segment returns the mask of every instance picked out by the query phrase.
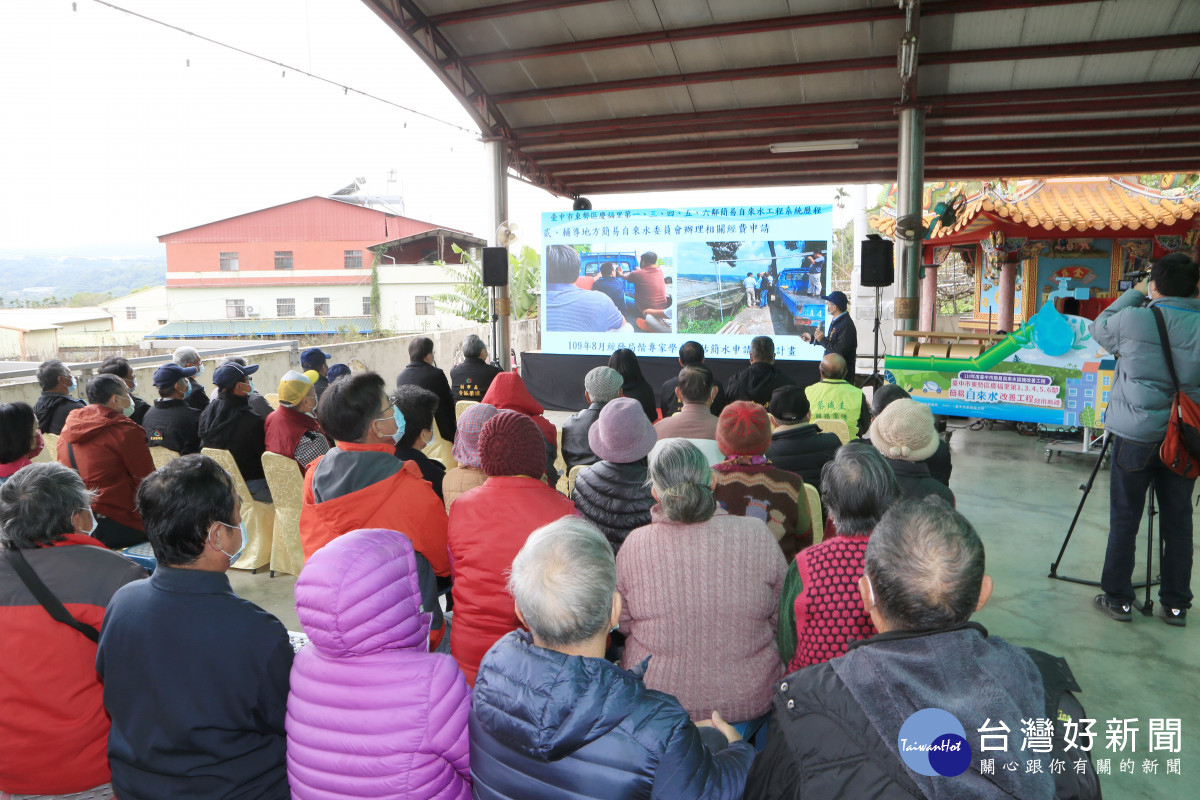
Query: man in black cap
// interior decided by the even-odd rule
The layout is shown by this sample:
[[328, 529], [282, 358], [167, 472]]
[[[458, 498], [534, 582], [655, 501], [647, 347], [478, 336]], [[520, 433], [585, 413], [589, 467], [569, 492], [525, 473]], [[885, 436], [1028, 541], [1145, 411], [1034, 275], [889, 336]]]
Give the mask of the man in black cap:
[[146, 412], [141, 424], [146, 431], [149, 447], [164, 447], [181, 455], [199, 453], [201, 446], [199, 432], [200, 412], [188, 405], [186, 399], [191, 390], [189, 378], [196, 374], [196, 367], [182, 367], [174, 363], [168, 363], [157, 368], [153, 376], [153, 382], [160, 396]]
[[795, 386], [784, 386], [773, 391], [769, 406], [769, 412], [775, 427], [766, 457], [775, 466], [801, 476], [805, 483], [820, 488], [823, 465], [832, 460], [841, 443], [840, 439], [836, 434], [823, 432], [817, 425], [809, 423], [810, 405], [803, 388]]
[[835, 291], [821, 298], [826, 301], [827, 328], [823, 333], [819, 327], [814, 334], [803, 334], [805, 341], [814, 342], [824, 348], [826, 352], [839, 354], [845, 359], [847, 366], [847, 380], [853, 384], [855, 377], [856, 352], [858, 347], [856, 327], [847, 311], [848, 301], [847, 297], [842, 291]]
[[326, 353], [319, 348], [309, 348], [301, 353], [301, 366], [303, 371], [312, 370], [317, 372], [319, 376], [318, 380], [313, 382], [318, 400], [329, 385], [329, 381], [327, 377], [328, 369], [327, 360], [332, 358], [332, 354]]
[[217, 394], [201, 414], [199, 428], [202, 447], [229, 450], [247, 486], [255, 500], [268, 503], [272, 501], [261, 461], [265, 446], [265, 421], [249, 407], [249, 395], [255, 390], [250, 376], [259, 369], [258, 365], [245, 366], [228, 362], [217, 367], [213, 374], [213, 382], [218, 388]]

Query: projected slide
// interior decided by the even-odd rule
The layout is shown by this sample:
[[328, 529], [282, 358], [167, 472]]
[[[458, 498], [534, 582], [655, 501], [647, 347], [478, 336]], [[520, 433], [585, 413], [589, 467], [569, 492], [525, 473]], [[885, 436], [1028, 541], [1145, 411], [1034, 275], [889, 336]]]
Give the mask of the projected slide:
[[828, 246], [832, 236], [832, 206], [799, 205], [558, 212], [542, 214], [543, 264], [542, 351], [563, 354], [608, 353], [623, 346], [648, 355], [673, 355], [685, 340], [698, 340], [712, 357], [747, 357], [752, 337], [769, 334], [775, 341], [779, 359], [818, 360], [825, 351], [800, 337], [824, 325]]

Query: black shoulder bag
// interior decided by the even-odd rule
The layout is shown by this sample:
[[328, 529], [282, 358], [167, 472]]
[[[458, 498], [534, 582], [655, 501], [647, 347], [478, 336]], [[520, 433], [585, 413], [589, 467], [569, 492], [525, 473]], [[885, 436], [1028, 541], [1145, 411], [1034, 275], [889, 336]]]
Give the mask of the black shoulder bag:
[[29, 591], [55, 621], [65, 624], [77, 630], [93, 642], [98, 642], [99, 632], [95, 627], [81, 622], [72, 615], [63, 604], [44, 583], [30, 566], [19, 549], [11, 548], [6, 550], [6, 559]]

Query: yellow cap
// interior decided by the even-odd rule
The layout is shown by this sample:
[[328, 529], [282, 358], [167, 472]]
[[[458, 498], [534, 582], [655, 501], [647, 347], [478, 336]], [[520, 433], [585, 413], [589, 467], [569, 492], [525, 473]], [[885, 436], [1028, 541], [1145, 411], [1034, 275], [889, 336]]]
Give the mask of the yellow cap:
[[282, 378], [278, 388], [279, 402], [292, 406], [299, 404], [313, 387], [313, 381], [308, 377], [308, 373], [300, 373], [291, 369]]

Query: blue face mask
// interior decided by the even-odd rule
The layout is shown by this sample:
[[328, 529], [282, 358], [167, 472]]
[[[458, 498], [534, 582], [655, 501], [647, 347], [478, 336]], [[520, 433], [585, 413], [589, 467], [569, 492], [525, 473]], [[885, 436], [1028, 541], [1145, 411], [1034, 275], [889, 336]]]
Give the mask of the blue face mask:
[[[247, 544], [247, 534], [244, 520], [238, 527], [241, 533], [241, 543], [238, 549], [232, 555], [223, 550], [220, 551], [229, 558], [230, 567], [239, 559]], [[225, 523], [219, 523], [227, 527], [232, 528], [235, 526]]]
[[185, 399], [191, 395], [193, 391], [193, 386], [191, 381], [185, 381], [186, 388], [184, 392], [184, 397]]
[[403, 415], [398, 408], [393, 408], [393, 413], [391, 417], [377, 418], [373, 421], [384, 421], [390, 419], [394, 420], [397, 426], [397, 431], [391, 435], [394, 444], [398, 444], [405, 431], [405, 421]]

